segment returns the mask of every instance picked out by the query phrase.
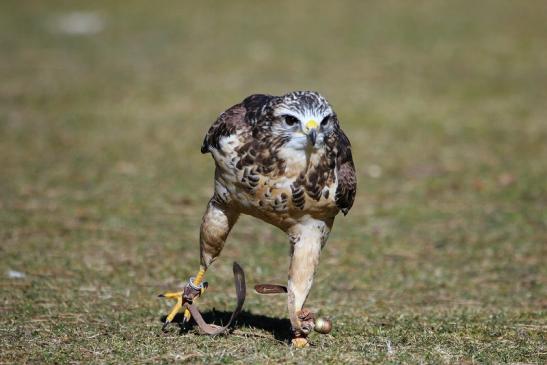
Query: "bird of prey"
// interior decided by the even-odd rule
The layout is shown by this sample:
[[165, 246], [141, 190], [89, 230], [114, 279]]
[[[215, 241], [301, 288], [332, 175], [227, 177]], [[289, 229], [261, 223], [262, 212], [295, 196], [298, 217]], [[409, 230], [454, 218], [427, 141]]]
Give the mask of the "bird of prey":
[[[291, 259], [288, 277], [288, 309], [293, 335], [292, 343], [297, 347], [307, 346], [307, 336], [314, 327], [311, 312], [303, 307], [311, 287], [321, 251], [327, 240], [336, 216], [340, 211], [345, 215], [352, 207], [356, 191], [356, 174], [352, 157], [350, 141], [341, 129], [336, 113], [326, 99], [315, 91], [297, 91], [281, 96], [258, 94], [252, 95], [222, 113], [206, 133], [201, 149], [201, 153], [211, 153], [215, 162], [214, 192], [203, 217], [200, 234], [200, 269], [197, 275], [190, 279], [184, 291], [165, 295], [171, 298], [177, 298], [178, 302], [167, 317], [166, 324], [172, 321], [184, 300], [192, 300], [203, 292], [203, 280], [205, 272], [220, 254], [230, 231], [241, 214], [251, 215], [275, 226], [287, 233], [291, 246]], [[187, 311], [184, 319], [189, 319], [190, 315]]]

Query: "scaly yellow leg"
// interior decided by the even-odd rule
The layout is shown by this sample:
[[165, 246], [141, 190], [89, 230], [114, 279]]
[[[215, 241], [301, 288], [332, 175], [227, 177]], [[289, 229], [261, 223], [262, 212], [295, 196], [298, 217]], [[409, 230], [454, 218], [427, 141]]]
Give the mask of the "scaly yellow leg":
[[[206, 269], [202, 266], [200, 266], [200, 269], [193, 281], [194, 286], [199, 286], [203, 281]], [[184, 317], [184, 322], [188, 322], [191, 318], [191, 314], [189, 310], [185, 308]], [[204, 293], [205, 289], [205, 287], [201, 289], [201, 295]]]
[[164, 297], [171, 299], [175, 299], [178, 301], [177, 302], [171, 310], [166, 319], [165, 323], [169, 323], [172, 322], [177, 313], [179, 312], [182, 307], [183, 301], [182, 292], [177, 292], [179, 293], [168, 293], [164, 294]]

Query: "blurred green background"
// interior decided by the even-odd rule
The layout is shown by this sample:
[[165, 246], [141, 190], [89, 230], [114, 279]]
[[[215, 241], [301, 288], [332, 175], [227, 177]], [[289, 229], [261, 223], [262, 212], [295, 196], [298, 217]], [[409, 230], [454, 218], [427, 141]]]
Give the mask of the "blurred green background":
[[[65, 362], [319, 363], [416, 362], [437, 363], [546, 362], [547, 152], [547, 3], [543, 1], [453, 1], [227, 2], [1, 1], [0, 6], [0, 342], [0, 363]], [[287, 346], [286, 298], [248, 295], [243, 316], [232, 336], [216, 338], [200, 336], [194, 331], [161, 333], [161, 317], [170, 307], [155, 295], [178, 286], [199, 268], [198, 235], [201, 216], [212, 191], [213, 161], [199, 151], [203, 135], [219, 113], [254, 92], [277, 94], [306, 89], [321, 91], [332, 103], [352, 143], [359, 181], [357, 201], [347, 218], [339, 217], [324, 253], [308, 305], [334, 320], [334, 332], [327, 336], [313, 335], [311, 349], [296, 351]], [[202, 310], [230, 311], [235, 302], [230, 265], [235, 259], [245, 268], [249, 283], [287, 281], [288, 244], [284, 234], [256, 220], [243, 217], [232, 233], [221, 257], [207, 274], [211, 289], [199, 303]]]

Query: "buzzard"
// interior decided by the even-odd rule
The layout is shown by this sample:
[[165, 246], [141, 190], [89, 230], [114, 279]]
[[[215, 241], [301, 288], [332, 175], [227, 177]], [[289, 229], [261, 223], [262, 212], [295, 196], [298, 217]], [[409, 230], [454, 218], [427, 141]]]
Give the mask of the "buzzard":
[[[356, 177], [349, 139], [341, 129], [336, 113], [326, 99], [315, 91], [297, 91], [281, 96], [258, 94], [252, 95], [222, 113], [206, 133], [201, 149], [201, 153], [211, 153], [215, 162], [214, 193], [207, 206], [201, 226], [200, 237], [201, 266], [198, 274], [189, 280], [184, 292], [168, 293], [167, 297], [178, 298], [178, 302], [167, 317], [166, 324], [172, 321], [183, 300], [190, 300], [203, 293], [203, 278], [206, 270], [221, 252], [228, 235], [241, 213], [251, 215], [275, 226], [287, 233], [291, 246], [291, 259], [288, 277], [288, 311], [293, 333], [293, 344], [298, 347], [307, 345], [307, 336], [313, 328], [312, 314], [303, 307], [312, 285], [314, 273], [318, 264], [320, 252], [327, 240], [336, 216], [340, 211], [345, 215], [352, 207], [356, 191]], [[186, 311], [184, 319], [189, 320], [190, 314]]]

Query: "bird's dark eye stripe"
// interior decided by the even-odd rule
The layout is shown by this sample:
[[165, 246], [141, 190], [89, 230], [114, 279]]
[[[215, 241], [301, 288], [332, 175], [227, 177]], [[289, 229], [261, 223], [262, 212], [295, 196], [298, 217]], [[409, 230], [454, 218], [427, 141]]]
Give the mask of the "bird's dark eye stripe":
[[299, 121], [296, 117], [289, 115], [285, 115], [284, 117], [287, 125], [293, 125], [298, 123]]
[[321, 125], [326, 125], [330, 119], [330, 115], [325, 117], [324, 117], [322, 121], [321, 120]]

